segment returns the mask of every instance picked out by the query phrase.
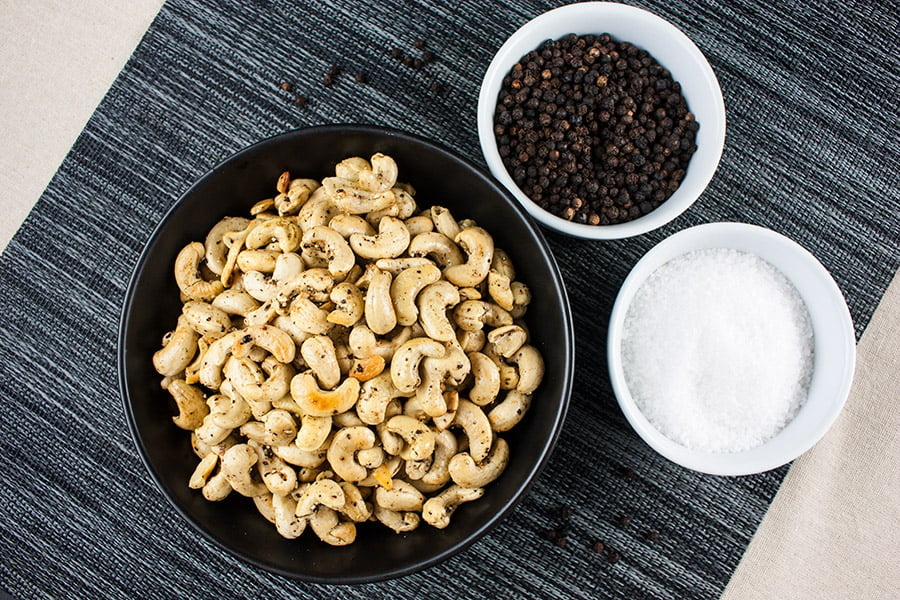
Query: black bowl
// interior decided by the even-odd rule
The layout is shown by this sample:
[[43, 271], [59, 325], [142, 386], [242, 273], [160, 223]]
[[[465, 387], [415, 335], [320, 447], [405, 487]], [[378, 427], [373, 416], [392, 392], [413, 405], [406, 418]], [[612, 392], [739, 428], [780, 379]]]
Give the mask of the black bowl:
[[[167, 214], [152, 235], [137, 264], [125, 298], [118, 343], [119, 382], [128, 421], [140, 454], [159, 488], [189, 524], [224, 549], [260, 567], [305, 580], [328, 583], [355, 583], [380, 580], [407, 574], [446, 559], [484, 535], [514, 508], [548, 459], [562, 425], [570, 397], [574, 363], [572, 323], [568, 301], [560, 273], [542, 235], [508, 193], [485, 173], [443, 148], [416, 136], [381, 128], [361, 126], [325, 126], [289, 132], [257, 143], [219, 164], [192, 186]], [[202, 241], [212, 225], [225, 215], [247, 215], [251, 204], [272, 194], [274, 182], [282, 171], [319, 179], [332, 174], [336, 163], [347, 156], [368, 156], [379, 151], [394, 157], [400, 168], [400, 180], [413, 184], [421, 207], [435, 203], [447, 206], [457, 218], [473, 218], [494, 235], [497, 245], [510, 253], [519, 276], [532, 289], [533, 301], [526, 318], [533, 341], [546, 360], [546, 376], [525, 419], [506, 436], [512, 451], [508, 468], [479, 501], [465, 504], [454, 514], [449, 527], [441, 531], [424, 524], [409, 534], [397, 535], [376, 523], [361, 524], [355, 544], [338, 548], [322, 543], [310, 533], [295, 540], [284, 539], [256, 510], [251, 500], [234, 493], [220, 503], [209, 502], [186, 484], [198, 460], [191, 448], [188, 433], [174, 426], [175, 404], [161, 388], [150, 359], [165, 331], [173, 327], [182, 306], [173, 276], [173, 262], [180, 249], [192, 240]]]

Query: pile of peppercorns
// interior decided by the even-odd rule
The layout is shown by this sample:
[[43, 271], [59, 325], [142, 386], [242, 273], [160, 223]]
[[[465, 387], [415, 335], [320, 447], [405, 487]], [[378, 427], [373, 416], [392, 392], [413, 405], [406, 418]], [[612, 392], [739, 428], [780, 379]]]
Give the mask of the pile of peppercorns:
[[501, 158], [517, 186], [539, 206], [567, 220], [595, 225], [622, 223], [646, 215], [670, 197], [683, 180], [689, 160], [696, 150], [695, 136], [699, 126], [681, 94], [680, 84], [648, 53], [627, 42], [615, 42], [608, 34], [578, 36], [571, 34], [555, 41], [549, 40], [520, 59], [503, 81], [494, 116], [494, 129]]

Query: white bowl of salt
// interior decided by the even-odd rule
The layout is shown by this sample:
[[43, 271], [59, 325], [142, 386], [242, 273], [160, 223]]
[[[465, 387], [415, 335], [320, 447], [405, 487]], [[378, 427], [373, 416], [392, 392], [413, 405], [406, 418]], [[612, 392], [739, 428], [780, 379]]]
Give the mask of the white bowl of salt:
[[607, 359], [613, 391], [627, 419], [639, 435], [661, 455], [687, 468], [716, 475], [743, 475], [767, 471], [792, 461], [811, 447], [829, 430], [845, 403], [852, 381], [855, 362], [855, 334], [849, 312], [837, 284], [814, 256], [793, 241], [768, 229], [741, 223], [712, 223], [683, 230], [655, 246], [636, 264], [621, 287], [611, 314], [607, 343]]

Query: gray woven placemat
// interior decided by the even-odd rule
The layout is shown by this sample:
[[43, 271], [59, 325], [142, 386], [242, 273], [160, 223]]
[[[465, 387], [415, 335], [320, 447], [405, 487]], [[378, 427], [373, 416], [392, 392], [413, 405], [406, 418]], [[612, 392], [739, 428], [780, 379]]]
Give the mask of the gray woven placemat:
[[[898, 58], [896, 10], [885, 3], [814, 3], [772, 7], [767, 2], [640, 2], [682, 28], [708, 56], [723, 87], [729, 118], [727, 147], [713, 184], [691, 210], [663, 230], [628, 241], [588, 242], [547, 235], [564, 273], [577, 322], [577, 381], [572, 407], [554, 458], [525, 501], [501, 526], [465, 552], [435, 568], [391, 582], [338, 589], [295, 582], [251, 567], [217, 549], [186, 526], [153, 486], [128, 435], [115, 381], [115, 335], [125, 286], [143, 243], [165, 211], [194, 179], [220, 159], [254, 141], [299, 126], [335, 122], [368, 122], [420, 132], [481, 163], [475, 131], [475, 105], [481, 74], [506, 36], [553, 2], [339, 2], [169, 0], [102, 103], [30, 216], [0, 259], [0, 585], [19, 597], [349, 597], [715, 598], [721, 592], [780, 483], [786, 468], [751, 477], [726, 479], [688, 472], [658, 457], [633, 434], [614, 403], [605, 372], [604, 335], [612, 300], [627, 271], [647, 249], [676, 230], [708, 221], [737, 220], [764, 225], [800, 241], [829, 268], [846, 296], [859, 334], [898, 265]], [[569, 546], [559, 549], [540, 537], [561, 503], [574, 508]], [[412, 41], [424, 37], [438, 60], [420, 71], [408, 69], [386, 55], [393, 46], [415, 57]], [[291, 80], [310, 102], [300, 109], [277, 84]], [[587, 547], [596, 539], [622, 554], [613, 565]], [[332, 63], [345, 70], [331, 88], [318, 84]], [[624, 512], [634, 516], [624, 529], [613, 522]], [[645, 541], [641, 532], [657, 529], [659, 541]], [[353, 82], [356, 71], [367, 72], [368, 85]], [[433, 80], [444, 84], [442, 95], [428, 91]]]

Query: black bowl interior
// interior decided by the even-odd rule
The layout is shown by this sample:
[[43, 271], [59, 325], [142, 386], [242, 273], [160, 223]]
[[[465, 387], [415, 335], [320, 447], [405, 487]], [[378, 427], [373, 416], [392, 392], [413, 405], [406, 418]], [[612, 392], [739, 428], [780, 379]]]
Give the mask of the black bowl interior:
[[[443, 560], [475, 540], [511, 510], [548, 458], [567, 410], [573, 372], [573, 334], [567, 298], [558, 269], [540, 233], [505, 191], [482, 172], [446, 150], [415, 136], [373, 127], [353, 126], [328, 126], [290, 132], [259, 143], [231, 157], [201, 178], [168, 213], [152, 236], [139, 261], [126, 296], [119, 341], [119, 376], [126, 412], [141, 455], [161, 490], [190, 524], [222, 547], [261, 567], [311, 581], [346, 583], [379, 580], [408, 573]], [[296, 540], [285, 540], [257, 512], [251, 501], [234, 493], [220, 503], [210, 503], [186, 484], [198, 460], [191, 450], [188, 433], [175, 427], [170, 417], [178, 412], [151, 365], [151, 355], [158, 349], [163, 333], [173, 327], [181, 306], [172, 270], [176, 254], [188, 241], [202, 241], [212, 225], [225, 215], [247, 215], [252, 203], [272, 195], [276, 178], [286, 169], [296, 176], [321, 178], [332, 174], [335, 163], [353, 154], [367, 157], [378, 151], [394, 156], [400, 168], [400, 180], [414, 184], [421, 208], [435, 203], [449, 207], [457, 218], [474, 218], [494, 235], [497, 245], [509, 251], [519, 276], [532, 289], [533, 301], [526, 318], [534, 342], [546, 360], [546, 376], [524, 421], [506, 436], [512, 448], [510, 465], [500, 479], [491, 484], [482, 500], [462, 506], [442, 532], [424, 524], [410, 534], [396, 535], [378, 524], [362, 524], [355, 543], [342, 549], [323, 544], [310, 531]]]

